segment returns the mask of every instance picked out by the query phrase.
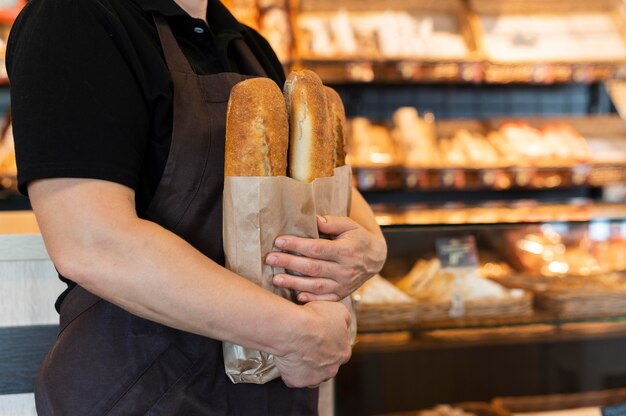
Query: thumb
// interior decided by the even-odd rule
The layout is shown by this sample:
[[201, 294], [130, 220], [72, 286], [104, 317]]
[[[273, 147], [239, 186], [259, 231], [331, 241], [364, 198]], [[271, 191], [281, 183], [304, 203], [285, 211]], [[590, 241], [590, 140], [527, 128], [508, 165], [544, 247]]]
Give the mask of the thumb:
[[338, 236], [344, 233], [358, 228], [358, 224], [348, 217], [341, 217], [328, 215], [324, 216], [318, 215], [317, 218], [318, 230], [322, 233], [327, 234], [333, 236]]

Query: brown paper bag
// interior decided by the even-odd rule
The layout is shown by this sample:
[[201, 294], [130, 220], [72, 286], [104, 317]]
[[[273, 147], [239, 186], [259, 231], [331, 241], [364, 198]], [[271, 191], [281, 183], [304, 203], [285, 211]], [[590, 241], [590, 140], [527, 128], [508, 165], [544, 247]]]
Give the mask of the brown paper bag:
[[[278, 235], [293, 235], [301, 237], [319, 238], [316, 215], [348, 216], [351, 194], [351, 170], [348, 165], [334, 169], [334, 177], [320, 178], [309, 184], [286, 177], [229, 177], [225, 179], [223, 210], [224, 249], [227, 268], [270, 291], [288, 299], [293, 299], [292, 291], [275, 287], [272, 282], [273, 276], [285, 270], [280, 268], [272, 268], [264, 263], [267, 253], [278, 250], [273, 244]], [[274, 364], [272, 355], [229, 343], [223, 343], [223, 351], [226, 374], [235, 383], [250, 383], [263, 384], [280, 376]], [[356, 334], [356, 320], [350, 296], [342, 301], [348, 308], [353, 318], [351, 333], [353, 341]]]

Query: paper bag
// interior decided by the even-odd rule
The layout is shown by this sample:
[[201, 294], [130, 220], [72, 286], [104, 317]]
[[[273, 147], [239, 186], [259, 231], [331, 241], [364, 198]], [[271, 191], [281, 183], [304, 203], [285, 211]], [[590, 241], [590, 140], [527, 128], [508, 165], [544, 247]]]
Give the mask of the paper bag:
[[[275, 274], [284, 273], [284, 269], [267, 266], [264, 261], [268, 253], [279, 250], [273, 244], [278, 235], [293, 235], [301, 237], [319, 238], [316, 215], [348, 216], [351, 194], [351, 170], [348, 165], [334, 169], [334, 177], [320, 178], [311, 183], [305, 183], [286, 177], [229, 177], [225, 179], [223, 210], [224, 249], [227, 268], [272, 292], [290, 300], [294, 298], [292, 291], [275, 287], [272, 281]], [[263, 384], [280, 376], [271, 354], [224, 342], [223, 349], [226, 374], [235, 383], [250, 383]], [[348, 308], [353, 318], [351, 333], [353, 341], [356, 334], [356, 319], [349, 295], [343, 302]]]

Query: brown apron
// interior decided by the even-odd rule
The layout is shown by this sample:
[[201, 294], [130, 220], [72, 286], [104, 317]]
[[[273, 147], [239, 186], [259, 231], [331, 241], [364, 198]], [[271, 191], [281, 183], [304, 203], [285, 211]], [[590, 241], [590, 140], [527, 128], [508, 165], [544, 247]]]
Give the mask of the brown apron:
[[[189, 416], [200, 415], [313, 415], [317, 413], [317, 389], [288, 389], [280, 379], [264, 385], [232, 384], [225, 374], [220, 341], [173, 329], [135, 316], [77, 286], [67, 296], [61, 306], [60, 331], [57, 341], [43, 362], [36, 384], [36, 400], [38, 415], [83, 416], [108, 415], [132, 416], [137, 415]], [[147, 218], [176, 233], [213, 260], [223, 265], [222, 236], [222, 203], [225, 125], [227, 103], [232, 86], [249, 77], [234, 73], [224, 73], [202, 76], [196, 75], [178, 45], [165, 19], [155, 14], [155, 21], [173, 84], [173, 133], [169, 157], [160, 183], [146, 214]], [[241, 69], [259, 76], [266, 76], [264, 71], [242, 39], [235, 39], [233, 46], [250, 67]]]

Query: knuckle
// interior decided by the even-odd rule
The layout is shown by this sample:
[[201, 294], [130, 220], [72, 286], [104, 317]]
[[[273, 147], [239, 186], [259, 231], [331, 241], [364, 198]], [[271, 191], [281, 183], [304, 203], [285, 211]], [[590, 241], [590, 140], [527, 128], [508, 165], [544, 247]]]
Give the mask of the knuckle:
[[357, 272], [357, 268], [353, 266], [348, 266], [350, 267], [347, 267], [343, 270], [342, 275], [343, 280], [345, 280], [349, 282], [353, 281], [358, 274]]
[[313, 292], [316, 294], [320, 294], [324, 292], [325, 286], [323, 282], [321, 281], [315, 281], [313, 285]]
[[356, 251], [354, 246], [352, 245], [346, 245], [339, 250], [339, 253], [342, 258], [347, 258], [349, 259], [354, 257]]
[[309, 250], [309, 254], [313, 257], [317, 258], [323, 255], [324, 253], [324, 248], [322, 245], [318, 244], [312, 244]]
[[322, 271], [322, 265], [316, 262], [310, 262], [308, 266], [306, 271], [309, 276], [320, 276]]
[[338, 277], [343, 281], [351, 281], [354, 276], [354, 268], [352, 267], [348, 267], [346, 268], [342, 268], [340, 272], [338, 273]]

